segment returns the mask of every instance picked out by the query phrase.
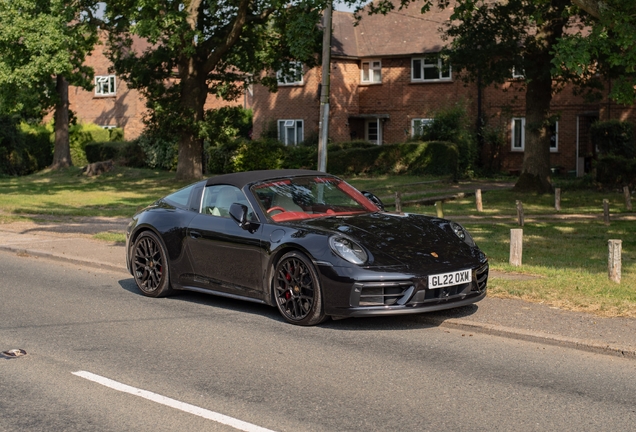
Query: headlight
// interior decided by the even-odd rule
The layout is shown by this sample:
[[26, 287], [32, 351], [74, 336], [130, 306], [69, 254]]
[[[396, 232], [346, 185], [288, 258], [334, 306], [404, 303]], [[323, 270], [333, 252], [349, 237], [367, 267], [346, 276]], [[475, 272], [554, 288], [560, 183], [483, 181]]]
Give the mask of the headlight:
[[453, 222], [450, 223], [451, 228], [456, 235], [462, 240], [470, 246], [474, 247], [476, 245], [474, 241], [470, 235], [460, 224]]
[[362, 264], [366, 262], [368, 258], [366, 253], [362, 247], [356, 243], [346, 238], [336, 236], [329, 239], [331, 249], [340, 257], [354, 264]]

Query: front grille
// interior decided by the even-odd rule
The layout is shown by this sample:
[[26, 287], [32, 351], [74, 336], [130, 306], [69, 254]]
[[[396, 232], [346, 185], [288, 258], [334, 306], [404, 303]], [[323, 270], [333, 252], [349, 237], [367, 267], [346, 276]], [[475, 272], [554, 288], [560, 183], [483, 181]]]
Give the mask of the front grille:
[[352, 306], [382, 306], [403, 305], [409, 300], [414, 290], [412, 282], [407, 281], [403, 282], [387, 282], [365, 283], [357, 283], [353, 292], [351, 302]]

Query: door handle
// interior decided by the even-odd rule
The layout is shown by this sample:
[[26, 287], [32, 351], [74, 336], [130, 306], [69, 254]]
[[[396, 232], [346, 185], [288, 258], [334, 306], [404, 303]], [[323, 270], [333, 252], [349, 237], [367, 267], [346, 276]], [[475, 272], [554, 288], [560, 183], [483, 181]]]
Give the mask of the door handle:
[[189, 235], [190, 235], [191, 238], [196, 239], [200, 238], [202, 236], [201, 233], [200, 233], [196, 231], [190, 231]]

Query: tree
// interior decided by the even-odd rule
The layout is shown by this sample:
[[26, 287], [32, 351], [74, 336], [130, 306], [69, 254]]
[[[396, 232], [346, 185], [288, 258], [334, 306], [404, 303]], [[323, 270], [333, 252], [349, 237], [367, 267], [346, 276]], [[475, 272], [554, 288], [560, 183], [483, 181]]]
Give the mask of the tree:
[[588, 25], [582, 30], [570, 35], [559, 42], [556, 47], [553, 63], [558, 69], [566, 69], [574, 72], [582, 79], [600, 75], [611, 81], [609, 97], [620, 103], [629, 104], [636, 102], [636, 46], [633, 41], [636, 36], [636, 3], [632, 0], [571, 0], [589, 14], [584, 21]]
[[88, 89], [92, 87], [93, 70], [84, 65], [85, 58], [97, 42], [97, 30], [93, 14], [97, 1], [91, 0], [0, 0], [0, 99], [2, 108], [10, 112], [29, 116], [42, 115], [45, 110], [55, 108], [55, 139], [53, 169], [71, 165], [68, 129], [68, 83]]
[[[292, 2], [284, 0], [113, 0], [107, 3], [106, 14], [110, 27], [110, 57], [118, 74], [146, 97], [149, 111], [146, 121], [149, 126], [178, 135], [177, 179], [196, 179], [202, 175], [203, 127], [205, 120], [204, 104], [209, 94], [229, 100], [237, 97], [247, 85], [258, 81], [274, 90], [278, 82], [272, 71], [290, 71], [295, 61], [302, 61], [308, 66], [316, 65], [321, 33], [315, 29], [327, 0], [303, 0]], [[146, 49], [136, 48], [140, 40], [146, 42]]]

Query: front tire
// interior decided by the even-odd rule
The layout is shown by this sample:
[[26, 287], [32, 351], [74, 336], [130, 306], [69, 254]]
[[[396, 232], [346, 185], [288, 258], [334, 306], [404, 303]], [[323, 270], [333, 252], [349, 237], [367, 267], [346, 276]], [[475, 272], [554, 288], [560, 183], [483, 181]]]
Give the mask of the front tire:
[[168, 295], [172, 293], [169, 277], [167, 253], [160, 238], [154, 232], [148, 231], [141, 233], [134, 243], [132, 257], [132, 266], [134, 278], [137, 285], [143, 295], [151, 297], [160, 297]]
[[311, 261], [303, 254], [299, 252], [289, 252], [281, 257], [276, 265], [273, 280], [273, 287], [276, 304], [283, 318], [292, 324], [306, 326], [317, 325], [326, 319], [323, 309], [321, 288], [317, 273]]

